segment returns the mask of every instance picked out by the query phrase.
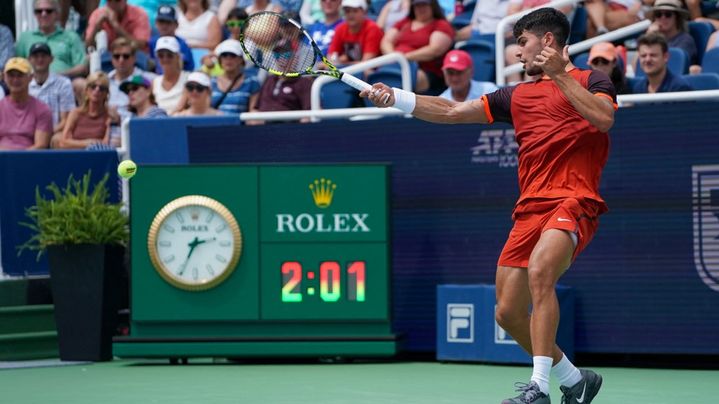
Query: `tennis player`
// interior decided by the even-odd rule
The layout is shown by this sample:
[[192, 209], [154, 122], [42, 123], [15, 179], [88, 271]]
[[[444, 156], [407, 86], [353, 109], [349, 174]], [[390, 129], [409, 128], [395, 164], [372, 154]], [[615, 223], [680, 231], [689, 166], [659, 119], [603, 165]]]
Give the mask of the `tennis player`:
[[519, 45], [518, 55], [529, 76], [539, 76], [537, 80], [503, 88], [480, 99], [458, 103], [437, 97], [420, 96], [379, 83], [361, 93], [379, 107], [393, 106], [424, 120], [439, 123], [489, 123], [500, 121], [513, 123], [518, 144], [520, 195], [513, 212], [514, 225], [499, 258], [496, 276], [497, 303], [496, 320], [533, 358], [533, 371], [529, 383], [517, 383], [519, 396], [504, 400], [503, 404], [524, 403], [549, 404], [550, 372], [560, 381], [563, 403], [589, 404], [601, 388], [602, 377], [591, 370], [577, 369], [555, 343], [559, 319], [559, 307], [555, 291], [557, 281], [592, 238], [598, 226], [598, 216], [608, 210], [598, 191], [601, 173], [608, 156], [609, 143], [608, 132], [613, 125], [616, 97], [612, 82], [604, 73], [576, 68], [569, 62], [567, 42], [570, 26], [564, 14], [552, 8], [543, 8], [523, 16], [514, 26], [513, 33]]

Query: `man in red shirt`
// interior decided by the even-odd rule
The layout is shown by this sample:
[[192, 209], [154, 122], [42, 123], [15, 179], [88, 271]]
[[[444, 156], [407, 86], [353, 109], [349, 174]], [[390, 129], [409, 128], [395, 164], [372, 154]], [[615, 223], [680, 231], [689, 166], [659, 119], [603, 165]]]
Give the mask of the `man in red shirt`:
[[107, 44], [111, 44], [117, 37], [124, 37], [133, 42], [137, 49], [146, 50], [148, 42], [150, 38], [151, 30], [147, 13], [140, 7], [134, 6], [127, 4], [127, 0], [108, 0], [106, 5], [95, 10], [90, 16], [87, 29], [85, 35], [85, 42], [88, 47], [95, 45], [95, 35], [99, 32], [104, 30], [107, 34]]
[[366, 0], [343, 0], [342, 5], [345, 21], [338, 25], [328, 51], [331, 60], [336, 63], [341, 65], [352, 64], [374, 58], [380, 54], [380, 42], [383, 36], [383, 31], [379, 28], [375, 22], [368, 18], [366, 9], [367, 5]]
[[548, 404], [550, 371], [559, 380], [565, 403], [590, 404], [602, 384], [602, 377], [590, 370], [579, 370], [569, 361], [555, 342], [559, 318], [559, 308], [555, 291], [557, 281], [592, 238], [597, 228], [599, 215], [608, 210], [598, 191], [600, 176], [608, 156], [609, 140], [607, 133], [614, 123], [615, 91], [609, 78], [602, 72], [577, 69], [570, 63], [566, 43], [570, 25], [563, 13], [551, 8], [543, 8], [528, 14], [517, 22], [513, 32], [519, 46], [518, 56], [530, 76], [538, 75], [538, 80], [500, 89], [479, 99], [459, 103], [436, 97], [420, 96], [379, 83], [361, 93], [379, 107], [393, 106], [424, 120], [439, 123], [489, 123], [500, 121], [513, 123], [518, 145], [520, 195], [513, 212], [514, 226], [500, 255], [496, 275], [497, 304], [496, 320], [533, 358], [533, 373], [528, 384], [518, 383], [519, 397], [503, 400], [503, 404], [521, 403]]

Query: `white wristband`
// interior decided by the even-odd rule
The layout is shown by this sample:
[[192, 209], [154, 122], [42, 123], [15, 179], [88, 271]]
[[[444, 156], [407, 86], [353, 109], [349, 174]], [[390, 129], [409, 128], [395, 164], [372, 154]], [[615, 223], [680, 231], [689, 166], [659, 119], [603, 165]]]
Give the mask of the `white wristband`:
[[393, 88], [393, 90], [395, 101], [393, 106], [398, 109], [402, 111], [410, 114], [414, 111], [416, 104], [416, 97], [415, 93], [406, 91], [398, 88]]

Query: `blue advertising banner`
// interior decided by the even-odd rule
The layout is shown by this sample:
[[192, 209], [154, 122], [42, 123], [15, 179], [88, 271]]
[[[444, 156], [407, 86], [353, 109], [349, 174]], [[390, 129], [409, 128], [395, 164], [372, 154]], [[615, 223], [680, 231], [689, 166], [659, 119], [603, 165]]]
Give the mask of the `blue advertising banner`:
[[[611, 210], [601, 218], [598, 234], [561, 281], [576, 290], [576, 352], [601, 353], [719, 353], [719, 222], [719, 142], [715, 129], [719, 124], [715, 102], [639, 106], [619, 110], [611, 134], [612, 144], [610, 158], [602, 178], [601, 191]], [[433, 351], [435, 338], [435, 289], [438, 284], [493, 283], [496, 261], [511, 226], [511, 211], [517, 195], [516, 150], [511, 126], [502, 124], [441, 126], [403, 118], [355, 122], [325, 122], [314, 125], [277, 125], [189, 129], [188, 136], [190, 163], [260, 162], [388, 162], [392, 164], [391, 198], [394, 331], [406, 335], [406, 350]]]
[[111, 201], [116, 202], [120, 200], [120, 191], [121, 187], [117, 174], [118, 157], [116, 151], [88, 151], [84, 150], [74, 151], [47, 150], [30, 152], [24, 151], [14, 152], [8, 151], [0, 152], [0, 180], [3, 185], [0, 189], [0, 203], [1, 267], [4, 274], [12, 276], [27, 276], [48, 275], [49, 270], [45, 253], [38, 262], [35, 251], [26, 251], [18, 256], [18, 247], [32, 236], [31, 230], [18, 224], [28, 220], [25, 215], [25, 209], [35, 204], [35, 191], [37, 187], [46, 198], [52, 196], [45, 188], [53, 182], [62, 188], [66, 186], [69, 176], [79, 179], [91, 170], [93, 183], [99, 181], [107, 172], [110, 176], [108, 182]]

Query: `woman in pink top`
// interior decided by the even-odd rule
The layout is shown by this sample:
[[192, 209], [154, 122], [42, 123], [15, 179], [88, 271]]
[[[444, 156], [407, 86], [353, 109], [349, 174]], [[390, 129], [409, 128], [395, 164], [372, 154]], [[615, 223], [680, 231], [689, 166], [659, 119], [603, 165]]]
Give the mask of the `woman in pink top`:
[[97, 72], [88, 76], [84, 92], [85, 98], [83, 105], [71, 111], [63, 133], [53, 138], [52, 148], [69, 149], [83, 149], [95, 143], [109, 144], [109, 131], [111, 121], [119, 119], [109, 111], [107, 105], [110, 82], [108, 76], [103, 72]]

